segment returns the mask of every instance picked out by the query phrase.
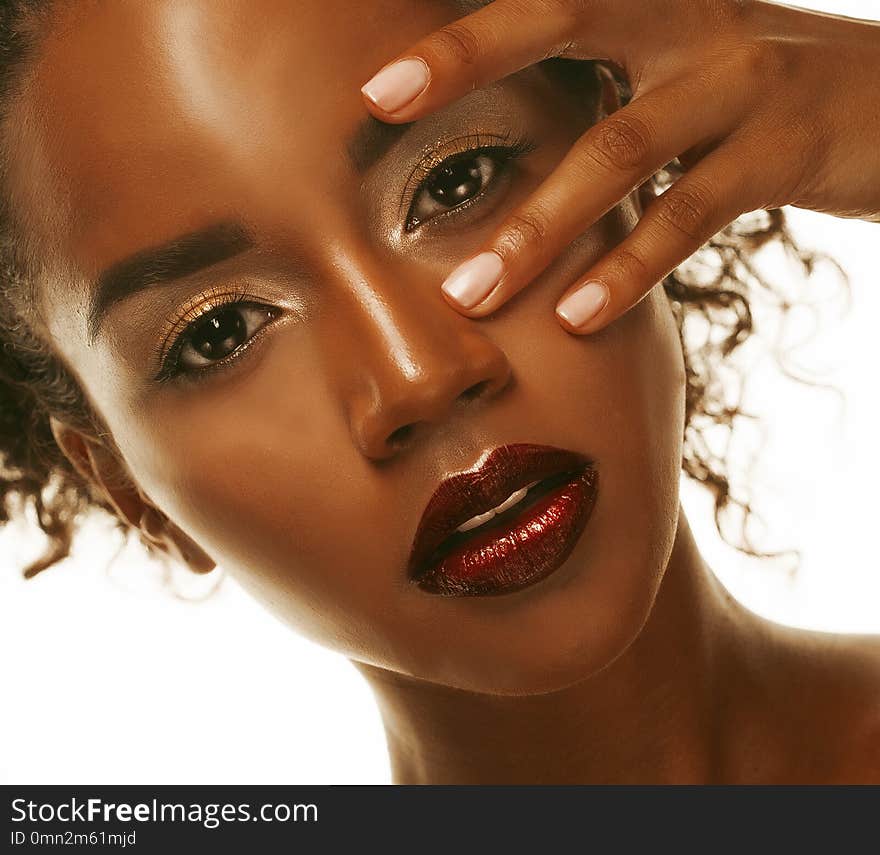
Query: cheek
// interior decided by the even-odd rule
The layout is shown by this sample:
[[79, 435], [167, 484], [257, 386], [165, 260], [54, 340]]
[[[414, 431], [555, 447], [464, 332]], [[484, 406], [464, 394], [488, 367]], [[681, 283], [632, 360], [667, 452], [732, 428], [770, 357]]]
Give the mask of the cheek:
[[[548, 424], [534, 429], [549, 441], [581, 449], [596, 459], [600, 475], [598, 502], [574, 554], [581, 566], [566, 580], [495, 618], [490, 628], [478, 621], [459, 623], [454, 638], [461, 649], [443, 679], [464, 688], [486, 688], [503, 694], [553, 691], [595, 673], [619, 656], [637, 636], [648, 618], [673, 547], [677, 525], [684, 408], [684, 366], [676, 325], [661, 285], [636, 307], [600, 334], [589, 337], [542, 337], [541, 361], [532, 378], [533, 402]], [[484, 653], [480, 661], [466, 653], [477, 646]]]
[[677, 497], [683, 436], [685, 378], [683, 354], [671, 310], [662, 287], [658, 284], [641, 303], [617, 321], [609, 332], [609, 348], [603, 356], [602, 398], [607, 402], [605, 412], [607, 452], [615, 467], [626, 473], [625, 483], [632, 485], [632, 508]]
[[408, 545], [395, 514], [388, 513], [401, 500], [391, 479], [358, 453], [331, 394], [321, 386], [321, 369], [295, 344], [296, 355], [279, 347], [265, 368], [230, 384], [225, 383], [158, 406], [147, 419], [138, 419], [138, 434], [127, 434], [123, 451], [131, 471], [146, 493], [225, 570], [276, 614], [316, 642], [350, 655], [385, 651], [384, 626], [402, 624], [403, 618], [393, 612], [395, 587], [403, 587]]
[[[554, 318], [554, 308], [562, 292], [627, 233], [638, 219], [632, 205], [623, 205], [615, 209], [560, 257], [541, 279], [515, 297], [510, 314], [498, 313], [496, 324], [502, 345], [514, 366], [526, 403], [518, 403], [545, 414], [543, 431], [559, 430], [559, 445], [571, 444], [596, 458], [600, 468], [602, 507], [609, 513], [608, 528], [620, 533], [616, 550], [633, 556], [642, 545], [652, 544], [651, 554], [662, 554], [668, 546], [677, 514], [685, 410], [685, 365], [676, 323], [662, 284], [658, 284], [635, 307], [600, 332], [587, 336], [566, 335]], [[656, 533], [650, 537], [632, 537], [634, 531]]]
[[[656, 568], [665, 566], [676, 528], [685, 412], [685, 364], [676, 323], [662, 283], [657, 285], [632, 309], [603, 330], [590, 336], [565, 336], [566, 341], [552, 347], [542, 365], [542, 378], [557, 385], [551, 394], [579, 409], [584, 448], [599, 459], [603, 491], [603, 513], [609, 514], [604, 530], [614, 533], [616, 551], [622, 567], [643, 568], [651, 597], [656, 586]], [[631, 200], [611, 211], [592, 232], [594, 244], [574, 242], [561, 278], [566, 285], [578, 279], [589, 264], [622, 239], [638, 223], [638, 213]], [[531, 309], [551, 315], [560, 294], [559, 288], [544, 294], [544, 304]], [[621, 579], [632, 578], [633, 569], [623, 573]], [[557, 342], [559, 337], [548, 336], [546, 342]]]
[[641, 303], [618, 321], [618, 339], [608, 356], [608, 376], [605, 381], [608, 406], [606, 461], [616, 480], [612, 504], [618, 514], [612, 524], [620, 559], [620, 584], [625, 586], [627, 578], [638, 593], [636, 600], [646, 617], [671, 552], [677, 524], [684, 416], [685, 380], [683, 354], [672, 314], [662, 286], [658, 285]]

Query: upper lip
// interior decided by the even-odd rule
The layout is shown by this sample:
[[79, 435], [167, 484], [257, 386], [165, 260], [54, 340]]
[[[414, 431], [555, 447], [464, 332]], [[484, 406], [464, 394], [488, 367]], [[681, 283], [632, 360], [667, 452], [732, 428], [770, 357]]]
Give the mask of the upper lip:
[[528, 444], [510, 444], [497, 447], [480, 463], [468, 470], [446, 477], [439, 485], [429, 500], [417, 528], [408, 564], [408, 576], [415, 580], [428, 569], [425, 564], [440, 544], [467, 520], [500, 504], [514, 492], [532, 482], [542, 480], [557, 474], [570, 472], [574, 474], [584, 471], [593, 462], [583, 454], [551, 446]]

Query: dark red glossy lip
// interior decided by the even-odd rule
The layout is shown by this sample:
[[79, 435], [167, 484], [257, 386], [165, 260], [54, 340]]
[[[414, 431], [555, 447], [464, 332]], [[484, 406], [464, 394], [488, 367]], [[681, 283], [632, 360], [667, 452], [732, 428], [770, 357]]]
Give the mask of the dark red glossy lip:
[[[594, 462], [586, 455], [552, 446], [529, 444], [508, 444], [494, 449], [479, 465], [444, 479], [429, 500], [416, 531], [407, 569], [409, 578], [417, 584], [422, 581], [425, 588], [438, 593], [437, 579], [431, 579], [438, 547], [455, 534], [458, 527], [469, 519], [499, 505], [514, 492], [530, 483], [568, 474], [573, 477], [585, 475], [591, 503], [595, 486]], [[482, 589], [473, 593], [490, 592]], [[587, 511], [582, 522], [586, 524]], [[565, 479], [553, 478], [561, 483]], [[584, 483], [585, 478], [575, 479]]]

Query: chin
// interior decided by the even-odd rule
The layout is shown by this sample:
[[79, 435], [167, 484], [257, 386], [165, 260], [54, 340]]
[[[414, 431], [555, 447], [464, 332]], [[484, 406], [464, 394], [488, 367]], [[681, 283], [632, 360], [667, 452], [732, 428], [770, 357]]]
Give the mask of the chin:
[[464, 690], [503, 696], [520, 696], [544, 694], [563, 690], [599, 674], [625, 653], [641, 634], [650, 616], [670, 556], [675, 536], [674, 521], [660, 521], [640, 539], [632, 538], [624, 549], [614, 551], [615, 539], [597, 533], [615, 530], [603, 526], [599, 517], [594, 541], [580, 543], [567, 563], [540, 584], [489, 604], [484, 597], [481, 606], [492, 606], [476, 619], [472, 612], [453, 629], [436, 660], [428, 664], [428, 673], [417, 675], [432, 682]]

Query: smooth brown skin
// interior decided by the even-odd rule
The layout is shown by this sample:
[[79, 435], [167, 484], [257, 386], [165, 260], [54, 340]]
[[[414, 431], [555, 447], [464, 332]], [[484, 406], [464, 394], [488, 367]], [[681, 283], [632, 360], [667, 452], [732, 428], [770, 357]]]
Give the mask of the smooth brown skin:
[[557, 314], [564, 329], [577, 334], [595, 333], [624, 313], [719, 230], [746, 211], [791, 205], [841, 216], [880, 221], [880, 23], [803, 10], [761, 0], [497, 0], [425, 36], [387, 60], [382, 69], [398, 59], [420, 57], [428, 66], [431, 81], [413, 101], [391, 114], [364, 97], [365, 107], [386, 122], [414, 121], [470, 91], [548, 56], [607, 60], [625, 72], [634, 94], [629, 105], [582, 136], [546, 181], [500, 223], [478, 250], [497, 252], [505, 270], [496, 287], [478, 303], [467, 309], [443, 292], [450, 306], [470, 318], [486, 317], [534, 280], [571, 240], [677, 155], [689, 171], [656, 201], [628, 237], [584, 271], [560, 295], [557, 305], [591, 279], [607, 286], [608, 302], [588, 323], [575, 326]]
[[[150, 540], [202, 572], [218, 562], [295, 630], [349, 658], [374, 688], [386, 727], [395, 783], [878, 781], [880, 646], [875, 638], [794, 631], [758, 618], [728, 596], [702, 561], [678, 502], [684, 386], [683, 362], [669, 305], [661, 286], [597, 336], [575, 337], [559, 329], [550, 309], [568, 283], [632, 230], [641, 212], [637, 196], [628, 197], [568, 247], [532, 287], [491, 318], [477, 322], [448, 310], [436, 284], [550, 173], [595, 118], [535, 65], [466, 97], [417, 125], [364, 177], [352, 172], [343, 140], [367, 114], [358, 87], [387, 57], [455, 18], [456, 10], [440, 2], [153, 2], [73, 5], [46, 38], [11, 123], [16, 141], [15, 197], [30, 234], [48, 254], [40, 304], [48, 334], [100, 413], [121, 455], [56, 420], [55, 433], [69, 457]], [[566, 564], [538, 585], [500, 597], [441, 598], [410, 585], [403, 570], [419, 517], [441, 476], [471, 467], [484, 450], [508, 442], [549, 443], [592, 455], [601, 473], [600, 495], [589, 525]], [[283, 312], [230, 367], [201, 381], [157, 385], [151, 355], [169, 312], [208, 289], [243, 290]], [[476, 132], [505, 134], [514, 128], [538, 145], [476, 203], [404, 235], [398, 200], [423, 145]], [[93, 346], [87, 341], [84, 311], [92, 280], [127, 255], [232, 215], [247, 221], [258, 238], [257, 248], [173, 284], [155, 287], [114, 306]], [[600, 102], [607, 113], [617, 106], [615, 90], [606, 84]], [[412, 430], [396, 445], [389, 437], [408, 424]]]

